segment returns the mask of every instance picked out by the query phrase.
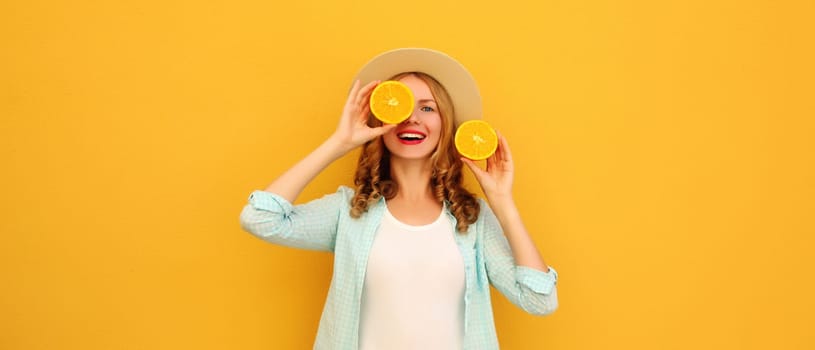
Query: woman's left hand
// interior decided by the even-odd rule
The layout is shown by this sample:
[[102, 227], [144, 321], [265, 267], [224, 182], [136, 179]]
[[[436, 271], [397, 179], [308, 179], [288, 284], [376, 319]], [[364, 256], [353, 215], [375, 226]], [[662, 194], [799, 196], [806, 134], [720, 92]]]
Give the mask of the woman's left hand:
[[498, 136], [499, 142], [496, 152], [486, 160], [486, 170], [480, 168], [474, 161], [462, 157], [462, 161], [467, 165], [474, 174], [488, 200], [492, 202], [497, 200], [508, 199], [512, 197], [512, 187], [514, 172], [514, 165], [509, 147], [505, 138], [499, 132]]

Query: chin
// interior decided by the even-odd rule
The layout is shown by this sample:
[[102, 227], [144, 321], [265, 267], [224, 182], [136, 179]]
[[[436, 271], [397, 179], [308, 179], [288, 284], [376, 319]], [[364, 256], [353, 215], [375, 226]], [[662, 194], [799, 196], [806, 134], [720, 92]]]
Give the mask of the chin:
[[401, 144], [397, 142], [394, 144], [389, 144], [386, 141], [385, 145], [392, 157], [395, 157], [403, 159], [429, 159], [431, 156], [435, 148], [429, 149], [425, 149], [428, 147], [406, 146]]
[[416, 153], [412, 152], [408, 153], [397, 153], [391, 152], [391, 157], [409, 160], [415, 160], [430, 159], [432, 152], [422, 153]]

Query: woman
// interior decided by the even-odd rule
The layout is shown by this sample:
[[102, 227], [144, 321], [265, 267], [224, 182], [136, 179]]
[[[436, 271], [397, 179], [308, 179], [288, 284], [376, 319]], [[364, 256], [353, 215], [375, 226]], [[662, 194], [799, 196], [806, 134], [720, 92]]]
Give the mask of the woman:
[[[396, 49], [376, 57], [362, 69], [350, 92], [336, 131], [320, 146], [262, 191], [253, 191], [241, 214], [242, 228], [267, 241], [293, 247], [334, 252], [334, 272], [315, 343], [314, 349], [498, 349], [489, 292], [490, 282], [513, 303], [531, 314], [545, 315], [557, 309], [556, 272], [543, 261], [523, 224], [512, 197], [513, 162], [507, 141], [499, 135], [499, 146], [484, 170], [458, 154], [452, 142], [455, 126], [464, 120], [480, 117], [480, 99], [473, 79], [459, 63], [441, 52], [425, 49]], [[372, 91], [382, 78], [402, 81], [414, 92], [416, 107], [409, 119], [397, 125], [383, 125], [370, 114], [368, 103]], [[331, 162], [362, 145], [353, 189], [343, 186], [335, 193], [299, 206], [291, 205], [305, 186]], [[471, 169], [490, 203], [477, 199], [462, 186], [462, 163]]]

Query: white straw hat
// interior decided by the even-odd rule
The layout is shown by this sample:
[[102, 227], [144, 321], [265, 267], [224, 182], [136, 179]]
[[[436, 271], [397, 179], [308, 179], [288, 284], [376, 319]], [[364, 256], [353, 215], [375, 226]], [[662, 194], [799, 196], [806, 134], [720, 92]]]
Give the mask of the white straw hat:
[[475, 80], [462, 64], [443, 52], [425, 48], [401, 48], [382, 53], [373, 58], [360, 69], [353, 81], [360, 80], [362, 86], [374, 80], [384, 80], [402, 72], [421, 72], [431, 76], [444, 86], [452, 100], [455, 113], [455, 122], [456, 126], [467, 120], [482, 119], [482, 106], [480, 94]]

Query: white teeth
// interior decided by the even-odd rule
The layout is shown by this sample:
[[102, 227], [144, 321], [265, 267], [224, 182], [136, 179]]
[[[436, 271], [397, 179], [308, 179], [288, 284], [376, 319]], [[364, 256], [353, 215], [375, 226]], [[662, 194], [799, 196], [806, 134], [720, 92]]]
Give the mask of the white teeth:
[[401, 133], [397, 135], [400, 138], [422, 139], [426, 138], [425, 137], [425, 136], [420, 134], [414, 133]]

